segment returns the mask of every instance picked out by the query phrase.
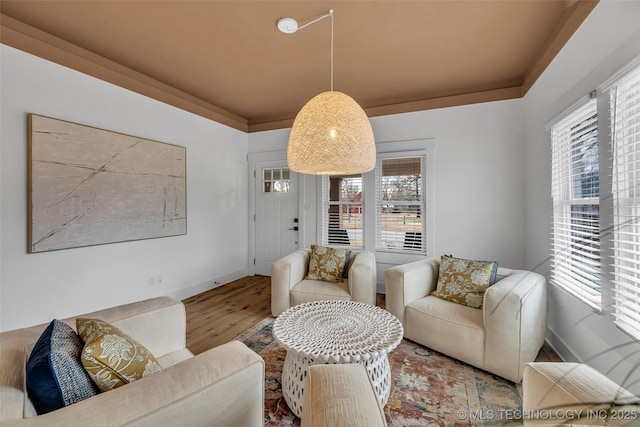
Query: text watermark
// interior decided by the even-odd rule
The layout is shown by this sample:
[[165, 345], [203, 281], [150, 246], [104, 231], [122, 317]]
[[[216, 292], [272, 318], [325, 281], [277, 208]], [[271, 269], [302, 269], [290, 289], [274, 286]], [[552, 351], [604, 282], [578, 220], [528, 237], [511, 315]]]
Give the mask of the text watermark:
[[618, 420], [623, 421], [636, 420], [640, 420], [640, 410], [634, 409], [615, 408], [605, 409], [574, 410], [552, 409], [526, 410], [515, 409], [495, 410], [490, 409], [484, 410], [460, 410], [456, 412], [457, 418], [462, 421], [478, 422], [497, 421], [530, 420]]

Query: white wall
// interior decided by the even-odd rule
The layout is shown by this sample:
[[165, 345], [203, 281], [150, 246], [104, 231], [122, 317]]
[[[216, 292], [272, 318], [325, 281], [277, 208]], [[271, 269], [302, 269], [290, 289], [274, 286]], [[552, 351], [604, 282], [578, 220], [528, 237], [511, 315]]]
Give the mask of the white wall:
[[[525, 246], [524, 242], [525, 212], [524, 150], [521, 108], [521, 99], [371, 118], [371, 122], [377, 143], [428, 138], [434, 138], [434, 191], [435, 255], [448, 254], [469, 258], [498, 260], [500, 265], [516, 268], [524, 267]], [[249, 134], [249, 148], [251, 152], [286, 150], [289, 130], [282, 130]], [[306, 197], [303, 216], [306, 244], [315, 243], [315, 214], [317, 207], [314, 176], [305, 176], [305, 189], [315, 197]], [[383, 291], [383, 269], [389, 265], [379, 265], [378, 273], [379, 291]], [[304, 216], [308, 211], [312, 217]]]
[[[0, 49], [1, 61], [1, 170], [0, 330], [9, 330], [138, 300], [165, 294], [183, 298], [247, 274], [248, 252], [247, 219], [247, 135], [241, 132], [3, 45]], [[187, 191], [188, 235], [34, 254], [26, 254], [27, 211], [26, 166], [27, 141], [26, 116], [29, 112], [187, 147]], [[149, 277], [157, 274], [163, 275], [164, 285], [149, 288]]]
[[477, 259], [497, 260], [502, 267], [521, 268], [524, 264], [524, 178], [521, 173], [524, 163], [521, 106], [520, 100], [510, 100], [373, 118], [372, 123], [377, 142], [383, 142], [424, 138], [434, 138], [435, 144], [434, 157], [434, 254], [438, 256], [445, 253], [466, 258]]
[[[544, 274], [549, 271], [551, 202], [550, 189], [550, 149], [549, 134], [545, 129], [545, 124], [579, 99], [598, 87], [602, 82], [635, 57], [640, 55], [640, 1], [601, 1], [595, 9], [544, 73], [524, 99], [525, 134], [526, 142], [526, 210], [527, 214], [526, 233], [526, 266]], [[625, 376], [633, 371], [638, 358], [628, 356], [631, 352], [640, 350], [640, 345], [616, 328], [609, 313], [597, 314], [569, 294], [553, 286], [549, 286], [549, 306], [548, 339], [565, 360], [575, 360], [588, 363], [603, 372], [609, 372], [609, 376], [620, 384], [624, 382]], [[640, 388], [637, 384], [632, 390], [637, 394]], [[625, 384], [639, 377], [636, 373]], [[601, 129], [600, 135], [606, 134], [606, 129]]]

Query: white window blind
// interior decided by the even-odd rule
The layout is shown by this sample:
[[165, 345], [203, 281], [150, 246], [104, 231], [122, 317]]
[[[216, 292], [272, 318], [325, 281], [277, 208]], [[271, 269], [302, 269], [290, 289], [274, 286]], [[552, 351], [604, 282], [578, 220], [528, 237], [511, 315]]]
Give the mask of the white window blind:
[[375, 234], [377, 250], [398, 251], [407, 251], [421, 253], [425, 253], [425, 220], [424, 173], [424, 156], [413, 156], [411, 157], [378, 159], [376, 167], [376, 211]]
[[551, 282], [565, 289], [599, 311], [601, 303], [599, 184], [598, 139], [596, 99], [594, 99], [573, 111], [551, 127], [552, 157], [552, 187], [553, 217], [551, 273]]
[[640, 65], [618, 80], [610, 90], [612, 137], [613, 171], [612, 182], [614, 213], [614, 313], [616, 325], [637, 339], [640, 339], [640, 167]]
[[322, 232], [321, 241], [323, 245], [342, 246], [363, 247], [363, 212], [364, 204], [362, 175], [350, 175], [346, 176], [323, 176], [322, 181], [322, 198], [323, 202], [321, 222]]

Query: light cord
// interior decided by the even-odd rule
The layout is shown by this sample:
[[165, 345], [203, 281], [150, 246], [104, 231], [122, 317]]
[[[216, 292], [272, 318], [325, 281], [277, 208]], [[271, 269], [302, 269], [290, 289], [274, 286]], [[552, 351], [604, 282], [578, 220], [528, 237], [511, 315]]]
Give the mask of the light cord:
[[333, 91], [334, 75], [334, 19], [333, 12], [334, 12], [331, 8], [328, 13], [313, 20], [299, 27], [295, 30], [298, 31], [327, 17], [331, 17], [331, 36], [330, 61], [331, 65], [330, 78], [330, 85], [331, 91]]
[[329, 12], [328, 13], [313, 20], [303, 25], [298, 27], [296, 31], [298, 31], [310, 25], [320, 21], [321, 20], [325, 18], [333, 15], [333, 10], [329, 10]]
[[330, 90], [333, 91], [334, 75], [334, 23], [333, 10], [330, 10], [329, 13], [331, 17], [331, 51], [330, 56], [331, 54], [331, 71]]

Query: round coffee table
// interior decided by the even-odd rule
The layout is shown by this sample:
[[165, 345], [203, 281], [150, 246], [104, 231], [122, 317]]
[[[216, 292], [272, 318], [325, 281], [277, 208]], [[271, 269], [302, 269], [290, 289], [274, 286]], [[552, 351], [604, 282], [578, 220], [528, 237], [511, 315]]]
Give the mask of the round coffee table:
[[325, 300], [301, 304], [288, 309], [277, 318], [273, 326], [273, 334], [276, 340], [287, 349], [282, 375], [282, 392], [289, 407], [296, 416], [301, 417], [302, 411], [303, 389], [308, 367], [315, 364], [340, 363], [359, 363], [365, 366], [373, 384], [381, 405], [385, 405], [390, 393], [391, 377], [387, 354], [401, 342], [403, 335], [403, 329], [399, 320], [389, 312], [373, 305], [353, 301]]

